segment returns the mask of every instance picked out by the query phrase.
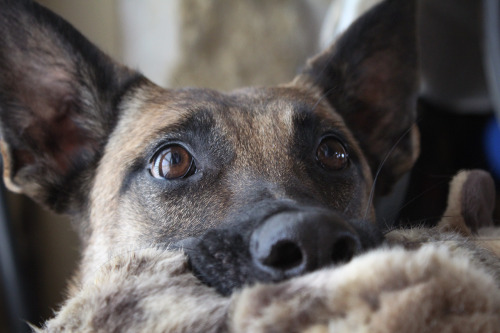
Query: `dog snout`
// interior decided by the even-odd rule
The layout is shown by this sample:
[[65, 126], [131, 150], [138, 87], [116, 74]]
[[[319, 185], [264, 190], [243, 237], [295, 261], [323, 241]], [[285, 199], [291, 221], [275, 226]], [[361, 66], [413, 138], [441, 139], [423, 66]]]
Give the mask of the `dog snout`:
[[267, 201], [240, 216], [231, 216], [227, 225], [212, 229], [199, 236], [177, 243], [187, 254], [191, 270], [204, 283], [214, 288], [223, 295], [228, 295], [244, 286], [259, 283], [278, 282], [325, 267], [349, 262], [355, 256], [368, 249], [379, 245], [383, 238], [376, 224], [368, 220], [345, 217], [340, 213], [330, 209], [281, 201]]
[[362, 247], [360, 237], [354, 229], [339, 216], [318, 212], [289, 211], [276, 214], [265, 220], [252, 234], [250, 240], [250, 251], [255, 267], [264, 271], [274, 279], [278, 280], [300, 275], [327, 266], [347, 262], [357, 253], [361, 251]]

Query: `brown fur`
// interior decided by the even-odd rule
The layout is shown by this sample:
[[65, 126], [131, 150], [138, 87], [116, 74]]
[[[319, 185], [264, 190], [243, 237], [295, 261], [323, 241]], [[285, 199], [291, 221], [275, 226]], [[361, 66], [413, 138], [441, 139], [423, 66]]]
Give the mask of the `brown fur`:
[[[144, 207], [137, 207], [134, 197], [129, 198], [120, 196], [120, 187], [112, 186], [121, 182], [129, 168], [147, 145], [163, 135], [166, 127], [175, 127], [176, 123], [190, 116], [190, 112], [184, 108], [183, 103], [189, 99], [191, 109], [210, 108], [210, 99], [225, 98], [227, 104], [233, 95], [222, 96], [220, 93], [194, 90], [154, 93], [147, 89], [143, 93], [135, 92], [132, 100], [128, 101], [124, 116], [125, 120], [119, 123], [107, 145], [107, 149], [97, 171], [96, 186], [91, 193], [90, 206], [90, 225], [99, 232], [92, 233], [88, 240], [88, 249], [85, 253], [83, 267], [91, 270], [115, 254], [133, 249], [155, 245], [155, 239], [161, 240], [162, 235], [174, 233], [181, 236], [189, 231], [189, 226], [184, 222], [189, 219], [194, 222], [196, 216], [213, 212], [219, 222], [224, 220], [225, 202], [231, 199], [223, 181], [204, 198], [200, 199], [204, 204], [197, 208], [203, 212], [197, 213], [196, 204], [183, 206], [186, 211], [169, 211], [167, 207], [161, 208], [163, 214], [177, 217], [167, 225], [144, 225]], [[287, 132], [291, 125], [293, 113], [289, 112], [295, 101], [306, 104], [308, 99], [315, 100], [299, 89], [281, 88], [265, 89], [265, 95], [269, 100], [261, 100], [259, 108], [265, 110], [262, 114], [243, 116], [240, 109], [245, 106], [245, 100], [259, 99], [259, 95], [264, 95], [264, 90], [254, 90], [246, 92], [244, 97], [234, 94], [234, 106], [227, 107], [222, 114], [215, 113], [217, 125], [232, 143], [238, 155], [233, 158], [232, 166], [237, 172], [238, 179], [228, 179], [227, 183], [237, 185], [236, 192], [244, 189], [258, 174], [261, 179], [268, 179], [285, 184], [288, 180], [279, 176], [290, 174], [286, 169], [289, 158], [283, 151], [274, 149], [276, 142], [285, 146], [289, 138], [280, 133]], [[345, 209], [347, 213], [352, 214], [368, 204], [368, 192], [352, 194], [344, 191], [347, 196], [355, 195], [365, 198], [355, 202], [356, 206], [341, 202], [335, 203]], [[327, 113], [322, 106], [318, 106], [316, 112], [328, 115], [329, 121], [341, 129], [342, 120], [338, 116]], [[369, 189], [371, 185], [368, 167], [364, 166], [365, 189]], [[273, 196], [279, 197], [288, 195], [277, 185]], [[266, 164], [264, 169], [256, 162], [261, 160], [277, 161], [277, 164]], [[208, 224], [204, 228], [218, 227], [216, 224]], [[107, 246], [110, 242], [114, 245], [111, 250]], [[129, 142], [128, 137], [133, 137], [135, 141]], [[143, 239], [142, 234], [148, 234], [148, 238]], [[350, 136], [349, 132], [345, 129], [345, 135]], [[221, 201], [222, 196], [229, 197]], [[229, 113], [234, 115], [228, 118]]]
[[225, 319], [229, 300], [220, 296], [212, 289], [200, 284], [188, 269], [185, 256], [179, 253], [151, 248], [116, 257], [100, 268], [93, 281], [87, 283], [67, 301], [55, 319], [47, 323], [45, 330], [49, 332], [93, 331], [98, 332], [136, 332], [140, 331], [159, 332], [217, 332], [225, 326]]

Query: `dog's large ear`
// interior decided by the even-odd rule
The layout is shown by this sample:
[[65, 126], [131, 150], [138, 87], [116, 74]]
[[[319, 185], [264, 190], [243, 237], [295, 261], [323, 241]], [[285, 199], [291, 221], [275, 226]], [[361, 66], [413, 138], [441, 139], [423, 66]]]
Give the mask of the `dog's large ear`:
[[347, 125], [361, 145], [374, 174], [382, 166], [377, 182], [377, 194], [387, 193], [398, 178], [410, 169], [418, 156], [418, 130], [414, 125], [417, 90], [416, 9], [415, 0], [386, 0], [358, 19], [329, 49], [309, 60], [302, 74], [297, 77], [295, 82], [315, 89], [319, 88], [322, 95], [343, 117]]
[[46, 9], [30, 1], [20, 0], [0, 0], [0, 118], [1, 146], [4, 168], [4, 180], [9, 189], [25, 194], [58, 212], [77, 210], [76, 202], [84, 202], [85, 188], [91, 181], [89, 173], [96, 165], [108, 136], [117, 120], [117, 105], [119, 98], [127, 88], [140, 79], [139, 75], [113, 62], [66, 22]]

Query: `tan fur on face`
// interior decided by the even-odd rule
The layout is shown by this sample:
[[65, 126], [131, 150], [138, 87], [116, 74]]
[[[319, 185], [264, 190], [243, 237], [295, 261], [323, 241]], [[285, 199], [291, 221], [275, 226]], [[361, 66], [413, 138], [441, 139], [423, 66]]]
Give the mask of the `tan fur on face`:
[[[127, 168], [130, 164], [154, 138], [160, 128], [170, 124], [174, 124], [185, 115], [186, 111], [167, 102], [169, 95], [166, 91], [151, 84], [145, 87], [141, 87], [140, 93], [135, 93], [132, 100], [127, 100], [127, 106], [123, 111], [122, 119], [110, 138], [96, 175], [90, 201], [91, 203], [90, 224], [93, 229], [87, 250], [84, 254], [82, 267], [97, 267], [110, 259], [111, 254], [135, 248], [137, 244], [131, 244], [130, 240], [137, 239], [137, 231], [124, 223], [119, 225], [117, 231], [117, 225], [120, 215], [118, 198], [119, 186], [123, 180]], [[125, 243], [122, 242], [120, 235], [126, 235]], [[147, 116], [144, 115], [144, 110], [147, 110]]]
[[[217, 221], [222, 221], [229, 212], [245, 202], [246, 190], [254, 181], [259, 183], [270, 198], [293, 200], [300, 191], [291, 184], [295, 182], [305, 189], [320, 202], [342, 212], [349, 218], [373, 218], [371, 206], [368, 200], [372, 182], [370, 171], [355, 140], [345, 125], [341, 117], [314, 95], [292, 86], [263, 89], [247, 89], [226, 94], [222, 94], [206, 90], [164, 90], [149, 83], [142, 86], [125, 98], [122, 117], [110, 138], [97, 171], [90, 199], [90, 236], [84, 255], [82, 277], [84, 281], [92, 274], [91, 270], [103, 264], [113, 256], [124, 252], [152, 246], [170, 235], [181, 235], [180, 231], [194, 228], [191, 224], [197, 222], [190, 217], [197, 210], [203, 215], [212, 210], [212, 222], [203, 221], [205, 227], [217, 227]], [[215, 189], [203, 192], [194, 205], [190, 200], [175, 203], [176, 211], [168, 209], [169, 203], [162, 201], [170, 221], [152, 228], [137, 207], [133, 197], [120, 197], [120, 190], [130, 166], [138, 159], [145, 159], [145, 151], [165, 135], [165, 128], [182, 122], [199, 110], [205, 110], [213, 117], [215, 130], [223, 134], [223, 139], [229, 143], [234, 154], [228, 165], [224, 165], [219, 181], [220, 188], [214, 196]], [[289, 150], [293, 149], [296, 121], [298, 107], [315, 114], [327, 128], [334, 128], [347, 138], [351, 149], [359, 158], [360, 170], [351, 184], [338, 183], [336, 198], [330, 200], [318, 190], [308, 175], [304, 162], [295, 159]], [[202, 94], [206, 97], [198, 98]]]
[[[298, 181], [306, 185], [311, 195], [318, 194], [317, 189], [306, 174], [304, 163], [293, 156], [290, 151], [294, 146], [295, 127], [300, 126], [300, 120], [295, 119], [297, 115], [297, 108], [303, 108], [320, 119], [331, 128], [334, 128], [346, 137], [353, 152], [360, 157], [361, 177], [364, 183], [364, 192], [350, 193], [349, 189], [338, 188], [336, 192], [345, 194], [336, 198], [337, 202], [322, 202], [329, 205], [336, 204], [335, 210], [341, 208], [348, 217], [361, 217], [361, 207], [365, 208], [369, 206], [368, 197], [372, 182], [372, 178], [368, 166], [358, 145], [339, 114], [323, 101], [315, 90], [305, 90], [300, 86], [289, 84], [277, 88], [255, 89], [244, 89], [233, 92], [230, 96], [242, 96], [243, 100], [254, 101], [253, 109], [245, 110], [248, 114], [244, 116], [237, 116], [242, 111], [237, 107], [229, 108], [219, 120], [235, 149], [236, 155], [233, 168], [237, 171], [237, 178], [243, 185], [245, 178], [268, 181], [271, 186], [269, 190], [273, 198], [284, 198], [293, 199], [293, 193], [285, 191], [295, 174]], [[366, 218], [374, 217], [369, 214]], [[298, 121], [298, 125], [293, 122]]]

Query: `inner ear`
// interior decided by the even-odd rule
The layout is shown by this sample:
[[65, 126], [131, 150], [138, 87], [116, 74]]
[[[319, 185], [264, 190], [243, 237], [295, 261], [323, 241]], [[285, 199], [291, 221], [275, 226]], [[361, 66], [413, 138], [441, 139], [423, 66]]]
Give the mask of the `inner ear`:
[[[94, 138], [90, 135], [89, 130], [83, 128], [76, 112], [76, 102], [72, 98], [68, 97], [67, 99], [57, 102], [53, 114], [49, 114], [42, 119], [36, 117], [33, 121], [38, 124], [31, 124], [26, 128], [24, 137], [29, 140], [33, 140], [33, 145], [37, 147], [37, 152], [43, 152], [47, 161], [51, 161], [52, 166], [57, 173], [64, 174], [68, 174], [82, 156], [95, 154], [98, 149], [98, 144]], [[35, 156], [20, 155], [17, 149], [17, 163], [20, 165], [27, 165], [35, 159]]]
[[4, 180], [10, 189], [24, 194], [58, 212], [78, 211], [85, 203], [86, 189], [109, 136], [118, 120], [120, 99], [146, 80], [141, 75], [113, 61], [94, 46], [69, 24], [45, 8], [30, 1], [6, 1], [0, 11], [0, 111], [1, 144], [4, 161]]

